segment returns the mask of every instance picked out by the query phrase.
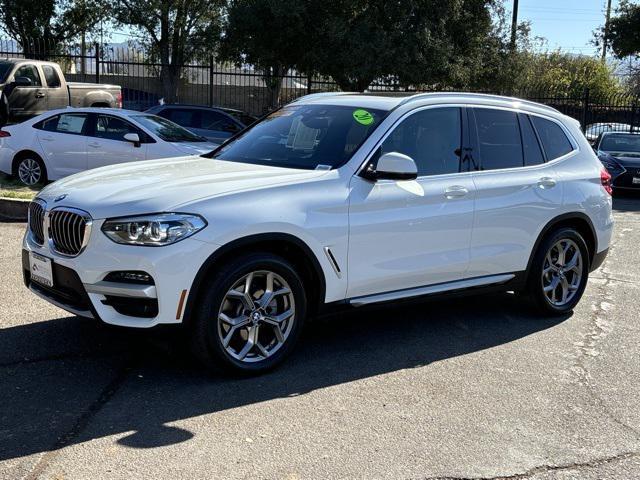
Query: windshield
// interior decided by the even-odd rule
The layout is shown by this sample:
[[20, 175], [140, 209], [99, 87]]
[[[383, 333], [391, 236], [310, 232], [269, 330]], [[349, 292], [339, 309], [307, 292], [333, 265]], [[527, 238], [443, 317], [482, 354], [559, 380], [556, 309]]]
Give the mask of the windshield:
[[170, 142], [206, 142], [207, 140], [164, 118], [153, 115], [134, 115], [132, 118], [163, 140]]
[[613, 134], [604, 136], [603, 137], [600, 144], [599, 149], [606, 152], [619, 152], [640, 153], [640, 134]]
[[380, 123], [387, 111], [344, 106], [316, 105], [290, 105], [274, 112], [235, 139], [213, 153], [213, 158], [231, 161], [304, 169], [327, 169], [339, 167], [346, 162], [369, 135]]
[[11, 62], [4, 61], [0, 61], [0, 83], [4, 83], [6, 80], [7, 75], [11, 70], [14, 64]]

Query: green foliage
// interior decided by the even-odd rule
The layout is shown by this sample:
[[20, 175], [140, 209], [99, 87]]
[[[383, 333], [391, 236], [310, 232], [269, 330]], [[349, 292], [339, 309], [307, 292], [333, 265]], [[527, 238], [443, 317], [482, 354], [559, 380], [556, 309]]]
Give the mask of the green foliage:
[[261, 71], [264, 80], [271, 93], [271, 107], [278, 105], [283, 76], [293, 67], [303, 65], [307, 51], [313, 47], [307, 27], [310, 23], [309, 13], [312, 2], [301, 2], [297, 0], [231, 0], [228, 7], [226, 28], [221, 47], [221, 58], [240, 64], [251, 64]]
[[607, 35], [609, 41], [615, 54], [620, 58], [628, 56], [636, 56], [640, 55], [640, 5], [626, 0], [622, 0], [616, 11], [616, 14], [611, 18]]
[[223, 0], [113, 0], [110, 9], [114, 15], [116, 23], [126, 25], [138, 30], [147, 40], [147, 46], [152, 56], [158, 59], [162, 65], [160, 72], [165, 100], [170, 103], [175, 100], [183, 65], [196, 58], [215, 54], [220, 37]]
[[579, 97], [588, 88], [592, 97], [608, 96], [620, 93], [622, 89], [620, 84], [613, 74], [613, 68], [599, 59], [594, 57], [580, 56], [558, 51], [547, 53], [519, 52], [519, 62], [522, 68], [515, 73], [516, 89], [550, 91]]
[[93, 27], [99, 20], [104, 13], [103, 4], [95, 0], [28, 0], [24, 1], [8, 0], [0, 0], [0, 25], [2, 29], [18, 41], [26, 52], [32, 53], [52, 48], [57, 43], [75, 36]]

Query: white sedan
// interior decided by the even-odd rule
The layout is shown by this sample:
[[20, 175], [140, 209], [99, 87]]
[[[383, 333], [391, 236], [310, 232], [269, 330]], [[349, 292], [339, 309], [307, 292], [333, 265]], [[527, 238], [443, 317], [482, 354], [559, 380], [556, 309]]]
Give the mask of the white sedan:
[[150, 114], [119, 109], [93, 108], [52, 110], [17, 125], [3, 127], [0, 131], [0, 172], [17, 176], [24, 185], [33, 185], [59, 179], [83, 171], [103, 166], [127, 162], [202, 154], [211, 151], [218, 146], [164, 118]]

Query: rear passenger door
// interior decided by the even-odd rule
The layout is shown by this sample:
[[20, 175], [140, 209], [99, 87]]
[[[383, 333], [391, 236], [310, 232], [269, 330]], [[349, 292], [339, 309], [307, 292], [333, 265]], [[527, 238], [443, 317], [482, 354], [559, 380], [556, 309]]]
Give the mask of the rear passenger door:
[[[467, 277], [471, 277], [524, 271], [537, 236], [542, 227], [556, 216], [562, 202], [562, 185], [553, 164], [548, 162], [571, 152], [573, 148], [562, 128], [554, 121], [535, 115], [504, 109], [477, 107], [468, 110], [472, 141], [472, 152], [474, 167], [473, 180], [476, 191], [475, 213], [470, 252], [470, 262]], [[545, 135], [559, 135], [565, 143], [564, 147], [547, 147], [548, 152], [543, 148]], [[555, 134], [549, 132], [551, 128]]]
[[45, 159], [50, 179], [56, 179], [86, 170], [87, 166], [87, 139], [86, 134], [88, 113], [65, 113], [44, 119], [33, 126], [38, 129], [37, 138], [45, 155]]
[[43, 64], [42, 69], [47, 86], [47, 98], [46, 96], [48, 110], [63, 108], [69, 105], [69, 94], [67, 88], [62, 86], [62, 84], [59, 73], [53, 65]]

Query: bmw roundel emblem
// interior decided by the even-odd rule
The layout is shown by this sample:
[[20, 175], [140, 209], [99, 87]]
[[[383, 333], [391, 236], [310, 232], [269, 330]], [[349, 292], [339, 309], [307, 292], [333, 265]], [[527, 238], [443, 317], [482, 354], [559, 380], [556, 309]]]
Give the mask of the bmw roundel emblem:
[[67, 196], [67, 194], [64, 194], [60, 195], [54, 199], [54, 202], [58, 202], [66, 198]]

